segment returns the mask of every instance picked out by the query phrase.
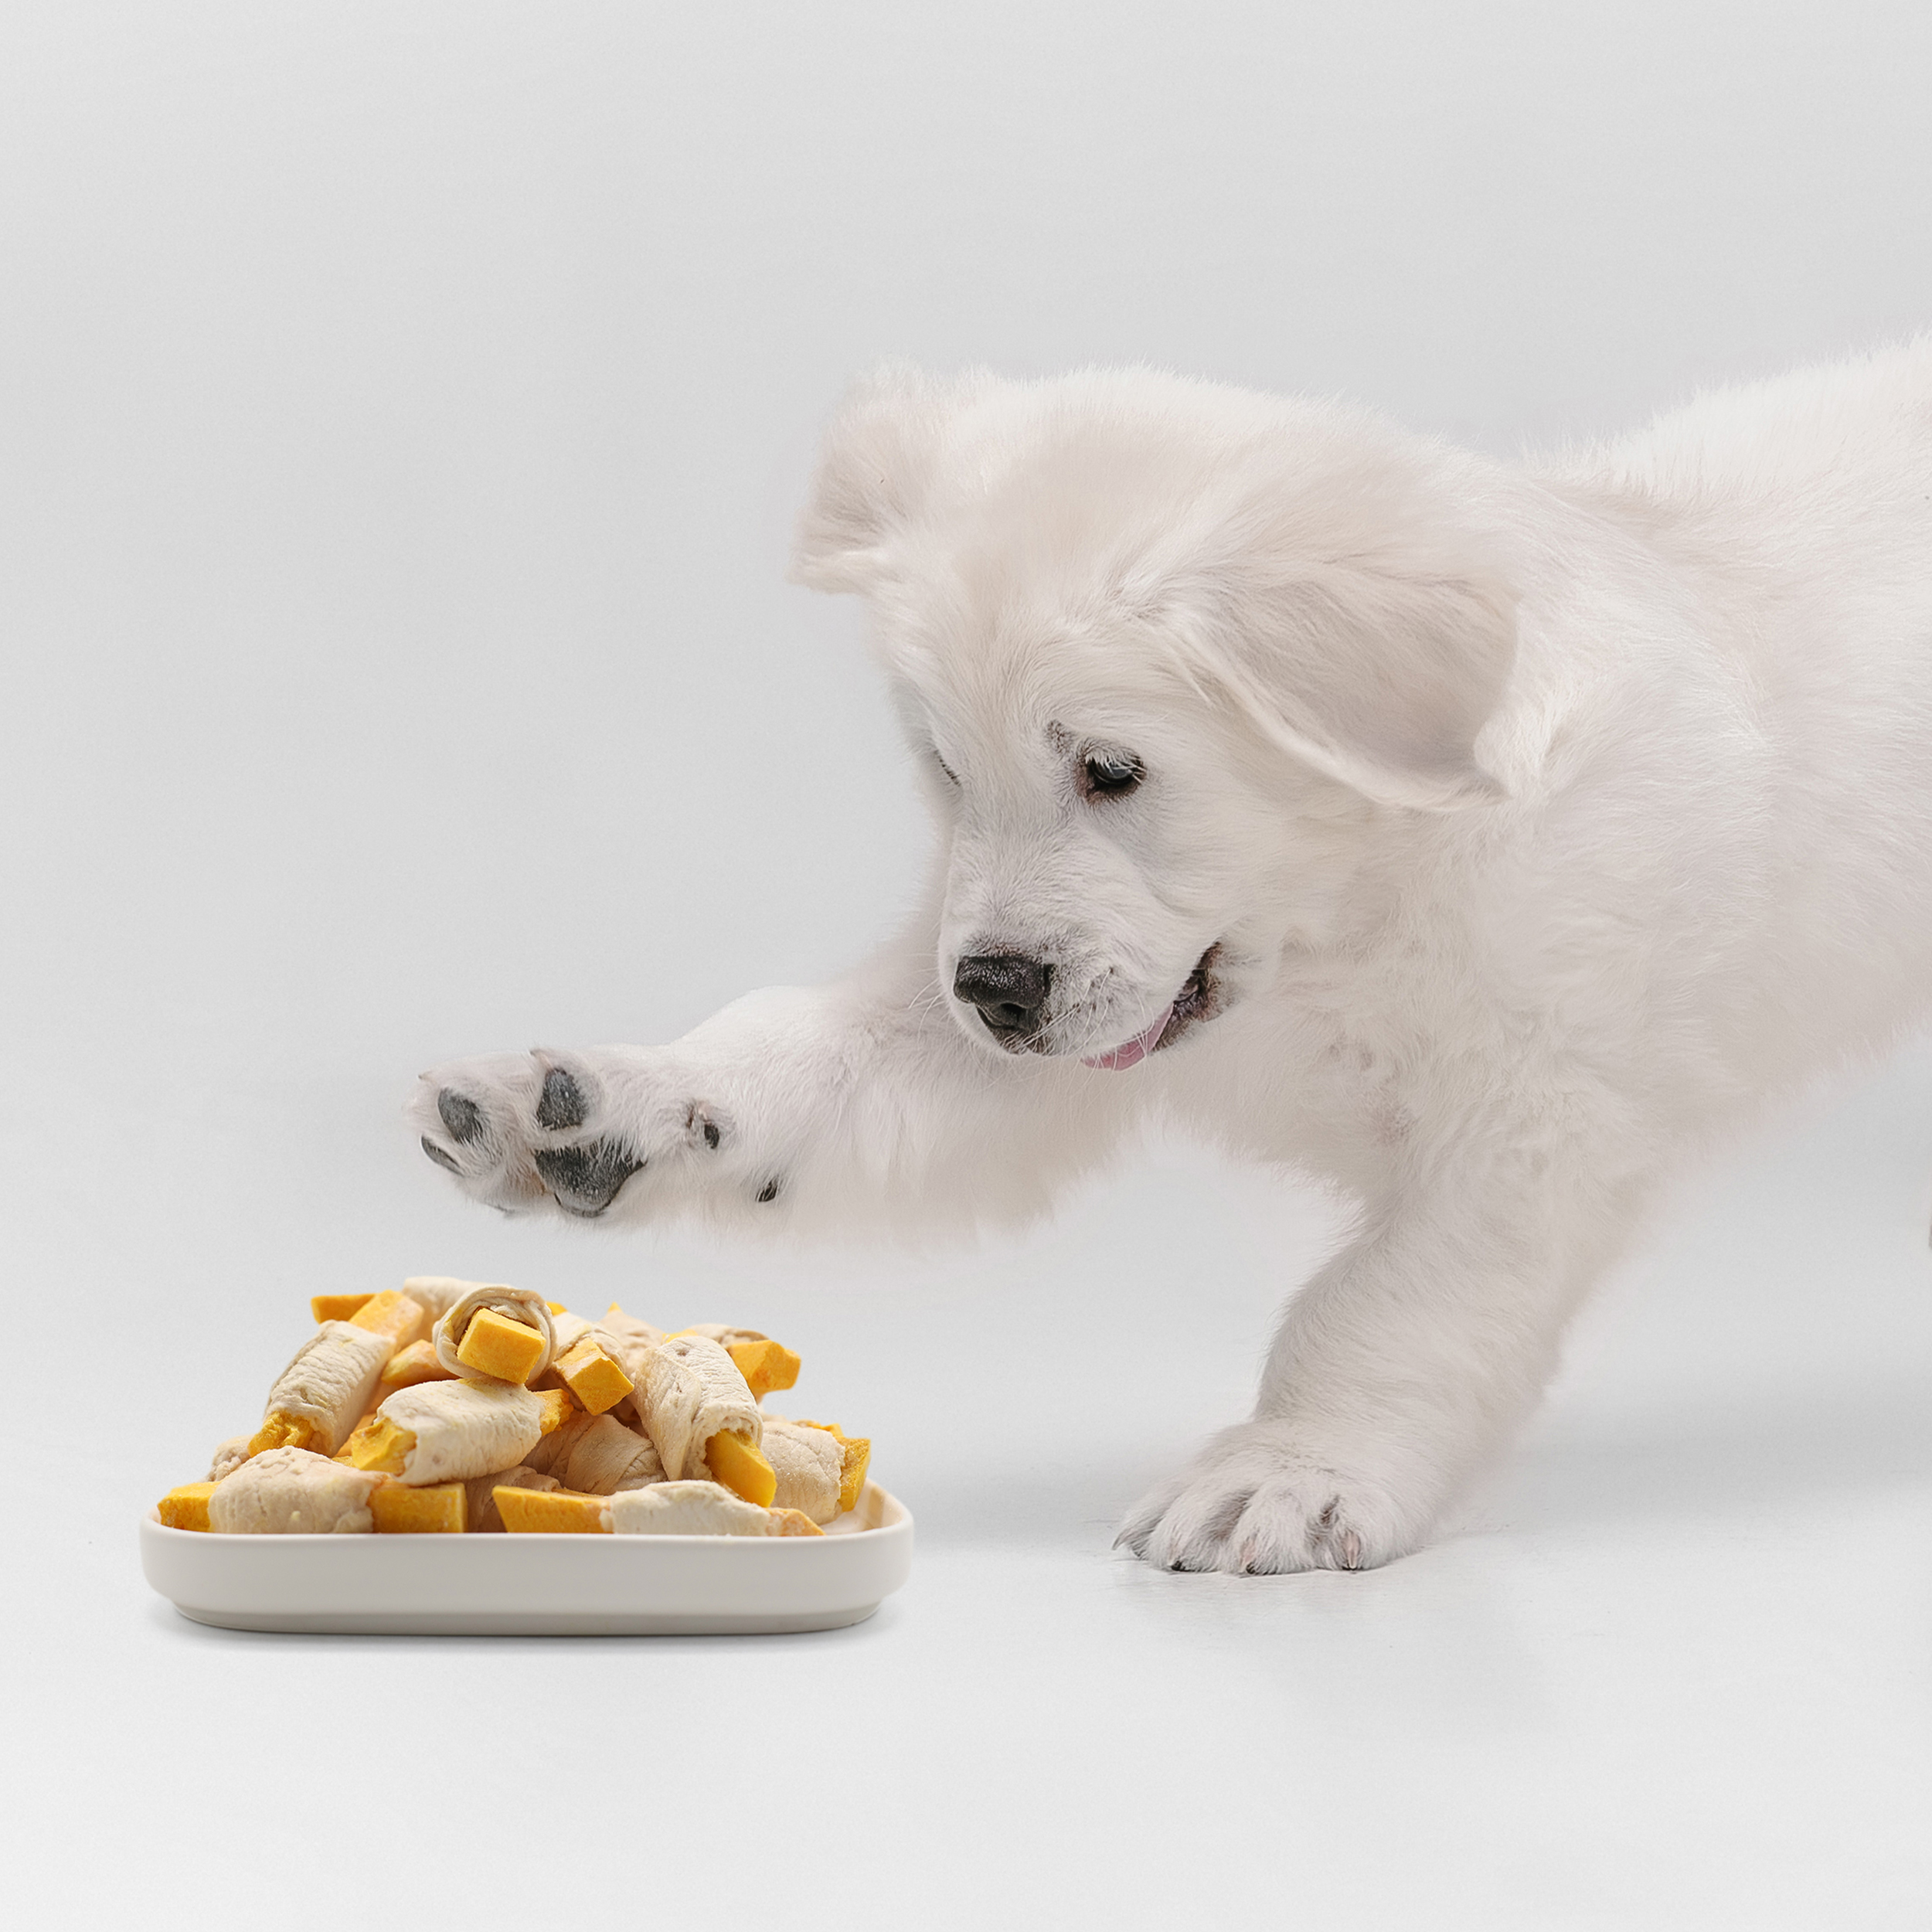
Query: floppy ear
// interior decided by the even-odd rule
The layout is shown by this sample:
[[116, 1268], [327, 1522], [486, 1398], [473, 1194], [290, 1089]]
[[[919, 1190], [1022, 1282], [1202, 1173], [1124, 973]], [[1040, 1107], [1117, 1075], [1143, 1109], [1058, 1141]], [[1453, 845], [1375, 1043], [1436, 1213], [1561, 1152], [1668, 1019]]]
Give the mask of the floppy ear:
[[953, 420], [986, 380], [977, 371], [952, 379], [934, 378], [906, 365], [886, 366], [855, 384], [826, 429], [816, 472], [795, 535], [790, 573], [793, 581], [826, 592], [868, 591], [888, 572], [890, 540], [916, 515], [927, 497], [944, 454]]
[[1500, 704], [1515, 653], [1515, 597], [1485, 569], [1430, 566], [1403, 570], [1371, 554], [1321, 560], [1250, 556], [1195, 578], [1182, 628], [1189, 668], [1197, 679], [1219, 685], [1281, 748], [1379, 802], [1442, 811], [1501, 798], [1504, 789], [1474, 760], [1474, 740]]

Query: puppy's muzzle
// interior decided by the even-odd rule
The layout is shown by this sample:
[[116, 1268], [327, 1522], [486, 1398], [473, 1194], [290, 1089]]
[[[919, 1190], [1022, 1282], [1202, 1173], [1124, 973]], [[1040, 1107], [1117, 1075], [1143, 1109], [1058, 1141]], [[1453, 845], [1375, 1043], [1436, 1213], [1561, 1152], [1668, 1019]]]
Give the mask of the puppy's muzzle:
[[1041, 1031], [1046, 1020], [1046, 1004], [1053, 973], [1051, 964], [1022, 954], [964, 955], [957, 963], [953, 990], [956, 998], [978, 1009], [985, 1024], [1004, 1046], [1017, 1049], [1034, 1039]]

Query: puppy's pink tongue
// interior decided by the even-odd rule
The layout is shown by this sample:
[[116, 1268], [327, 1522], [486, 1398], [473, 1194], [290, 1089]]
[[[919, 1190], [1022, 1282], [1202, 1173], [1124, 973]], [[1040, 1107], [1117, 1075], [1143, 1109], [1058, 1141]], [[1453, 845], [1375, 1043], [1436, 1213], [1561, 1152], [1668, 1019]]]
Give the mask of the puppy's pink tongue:
[[1173, 1005], [1172, 1002], [1149, 1028], [1128, 1042], [1104, 1054], [1084, 1060], [1084, 1066], [1114, 1071], [1130, 1068], [1145, 1059], [1157, 1044], [1172, 1015]]

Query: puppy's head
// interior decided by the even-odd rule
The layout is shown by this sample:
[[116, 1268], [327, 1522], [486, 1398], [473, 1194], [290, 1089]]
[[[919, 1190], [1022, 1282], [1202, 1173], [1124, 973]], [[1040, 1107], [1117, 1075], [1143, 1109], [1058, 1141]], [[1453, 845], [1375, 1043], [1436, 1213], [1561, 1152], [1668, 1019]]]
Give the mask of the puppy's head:
[[1354, 413], [1128, 371], [1020, 386], [973, 373], [949, 382], [890, 370], [856, 389], [832, 426], [797, 542], [794, 575], [811, 587], [865, 595], [896, 697], [938, 802], [949, 845], [939, 970], [962, 1027], [991, 1049], [1067, 1055], [1117, 1068], [1168, 1047], [1271, 975], [1287, 946], [1319, 943], [1376, 828], [1391, 815], [1454, 812], [1498, 795], [1475, 757], [1475, 738], [1498, 706], [1514, 658], [1513, 601], [1474, 526], [1451, 454]]

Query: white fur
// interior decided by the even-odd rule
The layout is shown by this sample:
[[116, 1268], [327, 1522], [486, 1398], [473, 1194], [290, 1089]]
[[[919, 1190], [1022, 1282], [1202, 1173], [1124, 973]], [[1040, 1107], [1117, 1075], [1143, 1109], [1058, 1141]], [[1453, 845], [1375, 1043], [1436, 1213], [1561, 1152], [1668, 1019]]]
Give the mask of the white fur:
[[[1410, 437], [1359, 413], [1128, 372], [1030, 384], [890, 372], [858, 389], [832, 427], [795, 559], [804, 582], [865, 596], [908, 729], [928, 759], [940, 857], [926, 917], [849, 980], [744, 998], [674, 1045], [461, 1063], [425, 1077], [415, 1118], [471, 1194], [512, 1208], [551, 1204], [541, 1157], [588, 1148], [580, 1212], [636, 1161], [608, 1209], [618, 1219], [692, 1210], [767, 1224], [927, 1226], [1030, 1213], [1160, 1114], [1233, 1151], [1328, 1176], [1361, 1203], [1354, 1240], [1285, 1305], [1254, 1410], [1131, 1515], [1122, 1539], [1158, 1563], [1237, 1570], [1375, 1564], [1411, 1549], [1538, 1396], [1569, 1315], [1689, 1154], [1828, 1066], [1881, 1048], [1925, 1006], [1932, 970], [1932, 343], [1707, 396], [1610, 448], [1515, 468]], [[1032, 951], [1055, 966], [1038, 1052], [1005, 1053], [948, 988], [962, 952]], [[1148, 1027], [1214, 943], [1223, 1009], [1129, 1071], [1081, 1064]], [[1083, 798], [1080, 761], [1094, 748], [1138, 757], [1148, 777], [1129, 797]], [[574, 1081], [582, 1123], [546, 1131], [533, 1111], [551, 1068]], [[468, 1141], [453, 1138], [436, 1103], [447, 1088], [478, 1109]]]

